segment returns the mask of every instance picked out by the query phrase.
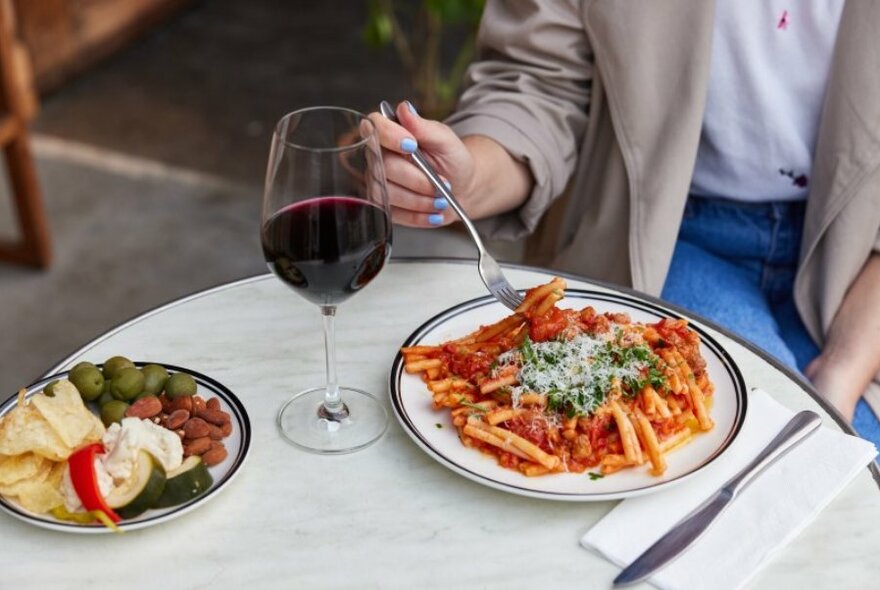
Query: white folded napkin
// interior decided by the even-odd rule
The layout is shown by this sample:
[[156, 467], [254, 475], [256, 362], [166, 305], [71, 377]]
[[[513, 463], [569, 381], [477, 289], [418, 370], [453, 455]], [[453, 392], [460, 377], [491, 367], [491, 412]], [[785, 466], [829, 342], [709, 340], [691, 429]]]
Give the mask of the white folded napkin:
[[[711, 588], [717, 590], [741, 588], [779, 550], [799, 534], [855, 477], [878, 454], [873, 444], [865, 440], [826, 428], [821, 428], [767, 469], [735, 500], [706, 533], [679, 558], [654, 574], [648, 581], [659, 588], [667, 590]], [[776, 435], [794, 414], [759, 389], [750, 394], [748, 414], [740, 434], [725, 454], [701, 472], [680, 485], [655, 494], [625, 500], [588, 531], [580, 543], [622, 567], [629, 564], [687, 514], [740, 470]]]

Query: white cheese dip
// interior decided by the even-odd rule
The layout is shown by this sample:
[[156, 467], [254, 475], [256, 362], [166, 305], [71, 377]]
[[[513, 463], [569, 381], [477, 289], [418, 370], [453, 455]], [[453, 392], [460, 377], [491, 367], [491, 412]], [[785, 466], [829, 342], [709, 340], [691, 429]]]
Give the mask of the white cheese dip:
[[[183, 454], [182, 444], [178, 435], [148, 420], [130, 417], [111, 425], [101, 439], [106, 452], [95, 457], [95, 468], [99, 488], [103, 497], [108, 497], [114, 489], [125, 487], [135, 471], [139, 450], [146, 450], [168, 471], [175, 469], [182, 464]], [[84, 509], [72, 484], [69, 465], [63, 476], [61, 489], [66, 509], [71, 512], [79, 512]]]
[[134, 470], [139, 450], [145, 450], [161, 463], [167, 472], [181, 466], [183, 453], [182, 443], [178, 435], [171, 431], [148, 420], [130, 417], [111, 425], [101, 439], [107, 453], [101, 458], [107, 471], [117, 484], [130, 478]]

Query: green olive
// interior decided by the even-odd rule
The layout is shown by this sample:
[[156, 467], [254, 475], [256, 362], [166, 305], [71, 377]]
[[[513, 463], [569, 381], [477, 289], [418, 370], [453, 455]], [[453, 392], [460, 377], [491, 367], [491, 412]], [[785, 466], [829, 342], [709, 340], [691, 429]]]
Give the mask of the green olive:
[[[115, 400], [115, 399], [112, 395], [109, 390], [102, 393], [97, 400], [98, 407], [102, 407], [109, 402]], [[104, 383], [110, 383], [108, 380]]]
[[110, 394], [112, 381], [111, 379], [107, 379], [105, 378], [104, 382], [104, 386], [102, 390], [102, 395], [106, 393], [106, 394]]
[[179, 397], [194, 396], [197, 390], [197, 386], [194, 378], [188, 374], [182, 373], [175, 373], [169, 377], [165, 384], [165, 393], [168, 398], [174, 399]]
[[101, 419], [105, 426], [109, 427], [112, 423], [119, 422], [124, 418], [126, 412], [129, 407], [129, 404], [123, 401], [117, 400], [112, 400], [101, 406]]
[[137, 369], [132, 367], [128, 367], [120, 370], [113, 379], [110, 391], [113, 397], [118, 400], [129, 401], [133, 400], [143, 392], [145, 379], [143, 373]]
[[78, 370], [86, 367], [93, 368], [97, 368], [95, 364], [91, 362], [87, 361], [82, 361], [73, 366], [70, 371], [71, 373]]
[[101, 372], [96, 367], [82, 366], [71, 371], [68, 377], [70, 381], [78, 390], [84, 401], [92, 401], [96, 399], [101, 395], [104, 385], [104, 378]]
[[117, 374], [123, 369], [128, 368], [134, 368], [133, 362], [125, 357], [121, 356], [115, 356], [106, 360], [103, 366], [103, 376], [107, 379], [114, 379]]
[[59, 382], [59, 380], [54, 380], [49, 383], [43, 388], [43, 392], [46, 396], [50, 397], [54, 397], [55, 393], [54, 388]]
[[163, 390], [168, 377], [168, 372], [164, 367], [154, 364], [150, 364], [143, 367], [141, 370], [145, 377], [144, 392], [145, 395], [159, 395]]

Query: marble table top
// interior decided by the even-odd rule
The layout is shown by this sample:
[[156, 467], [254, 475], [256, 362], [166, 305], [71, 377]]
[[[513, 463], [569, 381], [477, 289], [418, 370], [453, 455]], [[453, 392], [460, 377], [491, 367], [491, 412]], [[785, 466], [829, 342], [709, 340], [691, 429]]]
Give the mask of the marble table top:
[[[584, 532], [613, 507], [614, 502], [568, 503], [529, 499], [493, 490], [459, 476], [425, 455], [392, 419], [386, 436], [368, 449], [345, 456], [315, 456], [286, 444], [275, 429], [277, 408], [295, 391], [321, 384], [324, 374], [320, 312], [268, 274], [213, 289], [144, 314], [92, 341], [48, 372], [66, 368], [80, 360], [100, 361], [114, 354], [184, 366], [211, 376], [228, 386], [243, 401], [253, 424], [251, 456], [236, 480], [207, 504], [172, 522], [122, 535], [73, 535], [39, 529], [0, 514], [0, 588], [17, 588], [237, 588], [249, 585], [255, 588], [609, 588], [618, 569], [577, 544]], [[452, 261], [399, 261], [389, 264], [372, 284], [339, 309], [337, 326], [340, 383], [380, 393], [387, 404], [389, 368], [401, 342], [426, 319], [459, 302], [486, 294], [472, 263]], [[865, 588], [880, 581], [880, 493], [867, 469], [752, 581], [751, 588]], [[840, 427], [797, 381], [737, 341], [707, 327], [739, 364], [749, 387], [762, 387], [791, 409], [815, 409], [832, 429]], [[547, 273], [516, 267], [507, 271], [512, 284], [523, 289], [547, 281]], [[595, 288], [592, 284], [569, 280], [570, 287]]]

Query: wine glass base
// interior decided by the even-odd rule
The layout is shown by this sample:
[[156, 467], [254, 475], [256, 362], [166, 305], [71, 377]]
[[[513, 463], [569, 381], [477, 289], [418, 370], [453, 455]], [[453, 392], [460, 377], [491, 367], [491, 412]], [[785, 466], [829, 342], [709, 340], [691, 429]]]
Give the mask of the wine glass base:
[[319, 412], [325, 397], [325, 387], [309, 389], [296, 394], [283, 404], [277, 416], [276, 422], [283, 438], [288, 442], [306, 451], [321, 454], [342, 454], [357, 451], [368, 446], [380, 438], [388, 427], [388, 416], [383, 404], [373, 395], [364, 391], [347, 387], [339, 387], [342, 401], [350, 411], [348, 417], [337, 421], [320, 417]]

